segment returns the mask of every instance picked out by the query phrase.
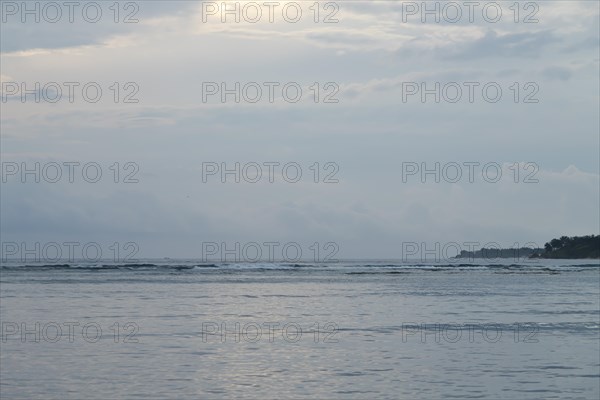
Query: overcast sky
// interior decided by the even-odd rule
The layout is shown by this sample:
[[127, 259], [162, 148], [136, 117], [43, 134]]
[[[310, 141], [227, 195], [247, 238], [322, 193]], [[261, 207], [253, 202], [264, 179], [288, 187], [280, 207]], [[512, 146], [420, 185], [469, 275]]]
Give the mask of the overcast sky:
[[[22, 11], [20, 2], [2, 1], [1, 53], [1, 148], [3, 168], [0, 228], [3, 242], [137, 242], [140, 257], [201, 257], [201, 242], [259, 242], [338, 243], [341, 258], [402, 258], [402, 242], [496, 242], [506, 247], [533, 241], [541, 245], [555, 236], [599, 233], [599, 14], [597, 1], [553, 1], [521, 2], [517, 16], [512, 2], [497, 2], [482, 12], [485, 1], [471, 11], [459, 1], [462, 18], [452, 23], [456, 9], [442, 8], [439, 23], [408, 2], [340, 1], [320, 4], [318, 17], [312, 2], [279, 2], [269, 23], [269, 8], [259, 3], [240, 2], [240, 23], [231, 14], [223, 24], [220, 3], [143, 1], [121, 3], [116, 23], [112, 2], [98, 2], [103, 16], [93, 24], [95, 9], [75, 8], [71, 24], [67, 8], [62, 6], [62, 18], [54, 24], [55, 10], [40, 3], [40, 23]], [[226, 183], [211, 168], [226, 163], [230, 169], [237, 162], [262, 164], [263, 178], [253, 184], [254, 164], [248, 165], [238, 184], [230, 174]], [[81, 177], [81, 166], [74, 166], [74, 183], [68, 182], [66, 162], [97, 163], [103, 172], [100, 181], [92, 184]], [[94, 103], [85, 100], [81, 88], [92, 81], [102, 89], [102, 97]], [[235, 95], [211, 94], [223, 83], [230, 89], [253, 82], [235, 103]], [[12, 168], [34, 168], [36, 162], [46, 168], [39, 181]], [[302, 178], [293, 184], [294, 170], [283, 178], [281, 166], [290, 163], [302, 169]], [[34, 92], [39, 81], [41, 102], [30, 92], [23, 102], [15, 84]], [[431, 170], [440, 162], [440, 183], [432, 173], [421, 179], [422, 163]], [[53, 162], [62, 165], [62, 179], [52, 184]], [[422, 83], [432, 91], [440, 83], [440, 102], [432, 92], [421, 98]], [[462, 166], [463, 178], [452, 184], [456, 163]], [[277, 162], [271, 184], [265, 162]], [[250, 20], [256, 17], [254, 4], [261, 6], [262, 18], [254, 24]], [[298, 22], [288, 22], [295, 18], [296, 4], [303, 10]], [[274, 82], [272, 103], [265, 82]], [[495, 183], [496, 165], [502, 166], [502, 177]], [[502, 97], [493, 103], [496, 87], [502, 88]], [[74, 82], [73, 96], [69, 99], [67, 82]], [[296, 103], [292, 101], [299, 86], [303, 93]], [[498, 4], [503, 16], [493, 23]], [[473, 183], [468, 180], [469, 165], [473, 165]], [[482, 165], [493, 166], [482, 177]], [[116, 161], [120, 174], [114, 182]]]

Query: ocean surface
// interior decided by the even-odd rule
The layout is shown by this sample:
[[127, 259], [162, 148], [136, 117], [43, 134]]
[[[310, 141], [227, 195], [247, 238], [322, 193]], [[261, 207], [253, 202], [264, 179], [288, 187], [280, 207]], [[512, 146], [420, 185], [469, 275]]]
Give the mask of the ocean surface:
[[451, 264], [390, 261], [351, 261], [325, 264], [295, 263], [203, 263], [192, 260], [144, 260], [132, 265], [80, 262], [42, 266], [6, 261], [0, 269], [0, 310], [2, 329], [0, 360], [0, 398], [5, 399], [214, 399], [228, 398], [295, 399], [600, 399], [600, 269], [596, 260], [539, 260], [510, 261], [455, 260]]

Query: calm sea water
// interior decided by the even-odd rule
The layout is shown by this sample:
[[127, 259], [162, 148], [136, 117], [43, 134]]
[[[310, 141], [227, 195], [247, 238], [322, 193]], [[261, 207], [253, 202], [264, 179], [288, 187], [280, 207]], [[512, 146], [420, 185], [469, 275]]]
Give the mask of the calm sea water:
[[2, 338], [0, 357], [1, 399], [114, 399], [283, 398], [496, 399], [598, 399], [600, 395], [600, 271], [597, 261], [541, 260], [535, 263], [487, 263], [457, 261], [453, 266], [390, 262], [348, 262], [332, 264], [203, 264], [193, 261], [162, 261], [129, 266], [85, 264], [22, 267], [9, 261], [0, 269]]

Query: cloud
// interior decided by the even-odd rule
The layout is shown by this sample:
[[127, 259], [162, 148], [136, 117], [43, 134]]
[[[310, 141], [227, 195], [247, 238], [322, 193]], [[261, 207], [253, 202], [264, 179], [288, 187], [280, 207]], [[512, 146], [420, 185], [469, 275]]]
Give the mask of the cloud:
[[[71, 8], [67, 5], [59, 2], [53, 4], [58, 5], [58, 15], [54, 7], [48, 7], [43, 3], [35, 3], [29, 6], [15, 2], [16, 7], [15, 13], [9, 12], [2, 16], [7, 20], [2, 22], [0, 45], [3, 53], [12, 53], [25, 54], [32, 50], [42, 50], [63, 49], [71, 47], [94, 46], [102, 45], [111, 37], [133, 33], [142, 29], [147, 25], [151, 25], [156, 18], [163, 18], [185, 14], [193, 6], [192, 2], [180, 1], [165, 2], [157, 1], [155, 2], [139, 2], [119, 3], [120, 8], [117, 10], [112, 3], [93, 3], [99, 6], [78, 4]], [[37, 13], [25, 14], [25, 7], [32, 11], [37, 9]], [[36, 17], [40, 22], [34, 22]], [[22, 22], [23, 17], [26, 22]]]
[[561, 67], [549, 67], [544, 69], [542, 73], [547, 78], [552, 80], [556, 79], [565, 81], [570, 79], [573, 75], [573, 73], [570, 69]]
[[[139, 241], [144, 256], [196, 256], [199, 241], [336, 241], [346, 257], [394, 257], [402, 241], [496, 241], [511, 245], [516, 241], [543, 241], [560, 234], [598, 233], [598, 68], [597, 7], [591, 2], [546, 2], [541, 5], [539, 24], [429, 23], [402, 23], [398, 4], [386, 2], [342, 3], [337, 24], [319, 25], [307, 19], [297, 24], [202, 23], [198, 2], [142, 2], [139, 24], [61, 25], [2, 24], [2, 82], [100, 82], [106, 94], [98, 104], [65, 101], [54, 104], [11, 101], [2, 104], [2, 161], [97, 161], [106, 166], [131, 161], [140, 165], [140, 183], [126, 188], [118, 185], [2, 184], [2, 237], [23, 240], [102, 236], [108, 240]], [[205, 162], [295, 161], [304, 165], [305, 179], [297, 184], [201, 183], [201, 165]], [[402, 162], [453, 162], [499, 162], [508, 181], [496, 184], [402, 183]], [[473, 82], [499, 81], [505, 91], [501, 102], [438, 102], [402, 102], [402, 82]], [[284, 102], [279, 92], [274, 103], [225, 102], [216, 95], [211, 103], [202, 103], [202, 82], [248, 83], [246, 82], [299, 82], [305, 95], [299, 103]], [[340, 184], [314, 184], [310, 167], [316, 163], [337, 162]], [[513, 183], [510, 166], [519, 161], [539, 164], [538, 184]], [[139, 84], [139, 104], [115, 103], [109, 86], [130, 81]], [[339, 84], [338, 103], [314, 102], [315, 81], [323, 99], [325, 82]], [[528, 81], [539, 85], [538, 103], [523, 103]], [[515, 102], [515, 81], [520, 91]]]
[[[538, 57], [542, 54], [543, 49], [561, 41], [550, 30], [528, 33], [509, 33], [501, 34], [494, 30], [489, 30], [484, 36], [479, 39], [450, 51], [449, 57], [464, 59], [515, 57], [521, 58]], [[447, 49], [442, 53], [448, 53]]]

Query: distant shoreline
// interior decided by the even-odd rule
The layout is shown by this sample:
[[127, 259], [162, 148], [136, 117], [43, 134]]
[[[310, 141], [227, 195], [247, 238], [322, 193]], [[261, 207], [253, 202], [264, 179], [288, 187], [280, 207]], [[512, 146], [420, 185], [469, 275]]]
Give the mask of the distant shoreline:
[[526, 247], [501, 249], [497, 248], [485, 248], [475, 251], [463, 251], [453, 258], [458, 259], [465, 258], [478, 259], [513, 258], [554, 259], [563, 259], [567, 260], [578, 259], [586, 259], [595, 260], [600, 259], [600, 235], [589, 235], [585, 236], [575, 236], [571, 237], [563, 236], [558, 239], [553, 239], [545, 244], [544, 248], [530, 248]]
[[[600, 260], [600, 257], [553, 257], [531, 256], [526, 257], [517, 257], [524, 259], [538, 259], [559, 260]], [[509, 259], [514, 257], [512, 256], [495, 256], [491, 255], [487, 256], [467, 255], [458, 255], [452, 258], [456, 260], [465, 259]], [[510, 249], [501, 249], [504, 250], [512, 250]]]

